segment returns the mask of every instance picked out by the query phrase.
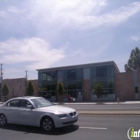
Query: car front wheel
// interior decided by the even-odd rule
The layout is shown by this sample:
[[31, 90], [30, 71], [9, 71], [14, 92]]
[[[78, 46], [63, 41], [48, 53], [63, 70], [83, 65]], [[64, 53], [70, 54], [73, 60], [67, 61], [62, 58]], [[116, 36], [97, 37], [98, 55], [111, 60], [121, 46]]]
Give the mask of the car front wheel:
[[1, 126], [5, 126], [7, 123], [7, 119], [5, 115], [4, 114], [0, 114], [0, 124]]
[[54, 128], [54, 124], [51, 118], [47, 117], [45, 117], [42, 119], [41, 126], [45, 131], [49, 132], [53, 130]]

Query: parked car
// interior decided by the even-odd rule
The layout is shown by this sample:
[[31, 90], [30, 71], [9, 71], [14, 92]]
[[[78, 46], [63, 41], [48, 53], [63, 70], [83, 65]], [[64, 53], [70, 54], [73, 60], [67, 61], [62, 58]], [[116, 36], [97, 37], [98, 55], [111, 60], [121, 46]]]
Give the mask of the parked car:
[[54, 105], [54, 104], [47, 100], [42, 97], [31, 97], [26, 96], [22, 97], [19, 97], [11, 99], [4, 103], [5, 104], [0, 105], [0, 125], [4, 126], [5, 125], [8, 123], [24, 125], [28, 125], [41, 127], [45, 130], [47, 131], [51, 131], [55, 128], [63, 127], [66, 126], [74, 124], [78, 119], [78, 114], [75, 109], [70, 108], [58, 105]]

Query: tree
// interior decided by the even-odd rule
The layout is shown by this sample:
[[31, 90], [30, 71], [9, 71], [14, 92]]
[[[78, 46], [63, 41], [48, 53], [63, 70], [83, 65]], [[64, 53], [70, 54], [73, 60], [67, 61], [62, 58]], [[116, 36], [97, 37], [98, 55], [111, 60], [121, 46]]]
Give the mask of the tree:
[[94, 92], [98, 99], [99, 98], [100, 98], [103, 92], [103, 85], [102, 84], [98, 82], [99, 83], [94, 84], [93, 89]]
[[132, 71], [136, 70], [139, 66], [140, 68], [140, 49], [137, 47], [131, 51], [130, 57], [127, 63], [128, 64], [125, 64], [124, 68], [125, 66], [125, 69], [126, 72], [130, 71]]
[[57, 85], [57, 91], [60, 97], [60, 105], [62, 102], [63, 96], [65, 92], [64, 86], [62, 82], [58, 82]]
[[6, 99], [6, 97], [9, 93], [9, 89], [6, 83], [4, 83], [2, 87], [2, 95], [5, 96], [5, 101]]
[[26, 86], [26, 91], [25, 95], [28, 96], [32, 96], [34, 92], [34, 88], [32, 83], [33, 82], [29, 81], [27, 87]]

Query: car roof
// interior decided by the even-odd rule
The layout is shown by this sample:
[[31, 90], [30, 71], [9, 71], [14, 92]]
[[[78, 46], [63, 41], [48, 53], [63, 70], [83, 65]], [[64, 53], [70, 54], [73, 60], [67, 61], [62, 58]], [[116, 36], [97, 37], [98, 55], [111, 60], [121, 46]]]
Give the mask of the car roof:
[[24, 96], [22, 97], [18, 97], [12, 98], [8, 100], [3, 104], [1, 105], [4, 106], [8, 103], [8, 102], [16, 99], [21, 99], [19, 100], [24, 99], [29, 99], [27, 100], [40, 98], [42, 97], [29, 96]]
[[12, 98], [13, 99], [32, 99], [39, 98], [41, 97], [29, 96], [22, 96], [24, 97], [20, 97]]

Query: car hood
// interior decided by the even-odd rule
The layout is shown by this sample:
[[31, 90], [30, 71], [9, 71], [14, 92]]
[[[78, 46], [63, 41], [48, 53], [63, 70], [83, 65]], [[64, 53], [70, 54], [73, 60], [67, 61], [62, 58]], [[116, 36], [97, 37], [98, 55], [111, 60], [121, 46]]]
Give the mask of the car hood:
[[53, 105], [53, 106], [44, 107], [40, 108], [37, 108], [38, 111], [44, 112], [48, 112], [58, 114], [67, 113], [65, 114], [73, 112], [76, 110], [68, 107], [66, 107], [57, 105]]

